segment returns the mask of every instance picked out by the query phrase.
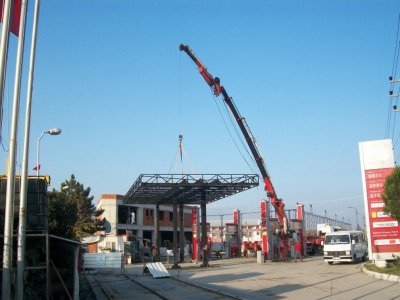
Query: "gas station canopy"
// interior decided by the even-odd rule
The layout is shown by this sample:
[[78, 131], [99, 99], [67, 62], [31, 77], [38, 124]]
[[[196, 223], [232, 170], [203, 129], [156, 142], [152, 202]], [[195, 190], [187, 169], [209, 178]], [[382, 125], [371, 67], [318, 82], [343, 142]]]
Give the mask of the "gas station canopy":
[[129, 190], [124, 197], [124, 203], [129, 204], [183, 204], [194, 205], [206, 202], [207, 204], [227, 197], [257, 186], [259, 185], [259, 176], [255, 174], [162, 174], [141, 174]]

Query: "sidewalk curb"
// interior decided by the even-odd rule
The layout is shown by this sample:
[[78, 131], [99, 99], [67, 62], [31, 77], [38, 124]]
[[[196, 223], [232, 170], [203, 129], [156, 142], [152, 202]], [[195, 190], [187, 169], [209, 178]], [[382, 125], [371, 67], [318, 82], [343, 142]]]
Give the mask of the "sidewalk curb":
[[393, 282], [399, 282], [400, 284], [400, 276], [387, 274], [370, 271], [365, 268], [364, 265], [361, 268], [363, 272], [363, 273], [367, 274], [367, 275], [377, 279], [390, 281]]

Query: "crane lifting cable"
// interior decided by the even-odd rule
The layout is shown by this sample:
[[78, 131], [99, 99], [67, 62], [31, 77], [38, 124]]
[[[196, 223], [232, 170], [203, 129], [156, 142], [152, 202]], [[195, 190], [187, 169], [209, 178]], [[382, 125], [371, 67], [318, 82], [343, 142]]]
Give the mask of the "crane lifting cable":
[[[238, 126], [237, 125], [236, 120], [234, 120], [234, 116], [230, 110], [227, 104], [224, 101], [225, 106], [225, 110], [226, 112], [229, 117], [231, 124], [235, 131], [236, 135], [238, 138], [242, 146], [246, 151], [248, 158], [256, 165], [254, 158], [250, 152], [249, 151], [247, 146], [246, 148], [246, 143], [243, 138], [240, 134], [238, 130]], [[246, 157], [245, 159], [242, 153], [242, 155], [243, 157], [246, 162], [247, 163]], [[253, 168], [248, 164], [251, 169], [253, 170]], [[240, 149], [237, 147], [240, 153], [241, 153]]]
[[[215, 95], [213, 97], [218, 110], [221, 117], [225, 126], [225, 127], [235, 146], [238, 151], [249, 168], [253, 173], [255, 168], [251, 165], [242, 152], [227, 123], [218, 103], [216, 98]], [[229, 119], [235, 131], [236, 135], [246, 152], [251, 162], [255, 163], [254, 159], [251, 155], [248, 150], [245, 146], [245, 143], [239, 134], [233, 120], [232, 119], [232, 114], [228, 111], [228, 107], [225, 103], [225, 108]]]
[[180, 133], [178, 137], [179, 142], [178, 143], [178, 148], [175, 154], [174, 160], [173, 161], [170, 167], [169, 173], [172, 173], [177, 174], [179, 169], [180, 176], [181, 175], [185, 174], [185, 168], [187, 169], [189, 173], [193, 174], [197, 174], [196, 173], [192, 166], [189, 156], [186, 152], [183, 145], [183, 135]]
[[180, 170], [180, 175], [183, 175], [185, 170], [185, 162], [188, 170], [193, 174], [196, 174], [191, 166], [191, 163], [189, 157], [186, 153], [183, 146], [183, 138], [182, 129], [183, 125], [182, 110], [182, 63], [180, 57], [179, 88], [179, 122], [180, 132], [178, 138], [178, 148], [174, 156], [174, 158], [169, 169], [169, 174], [173, 169], [173, 173], [177, 174], [178, 167]]
[[183, 135], [181, 134], [179, 134], [179, 148], [180, 158], [181, 164], [183, 163], [182, 154], [183, 151], [182, 146]]
[[289, 240], [290, 232], [288, 226], [288, 220], [284, 209], [285, 205], [282, 199], [278, 198], [263, 159], [257, 146], [254, 138], [244, 118], [240, 114], [235, 105], [232, 99], [228, 94], [225, 89], [220, 83], [220, 79], [217, 77], [213, 77], [202, 63], [195, 55], [188, 45], [181, 44], [178, 49], [187, 53], [197, 66], [201, 75], [213, 91], [214, 95], [219, 97], [221, 94], [224, 101], [231, 111], [238, 125], [257, 164], [259, 170], [263, 178], [267, 194], [274, 208], [280, 224], [279, 233], [281, 237], [282, 255], [285, 259], [288, 255], [289, 249]]

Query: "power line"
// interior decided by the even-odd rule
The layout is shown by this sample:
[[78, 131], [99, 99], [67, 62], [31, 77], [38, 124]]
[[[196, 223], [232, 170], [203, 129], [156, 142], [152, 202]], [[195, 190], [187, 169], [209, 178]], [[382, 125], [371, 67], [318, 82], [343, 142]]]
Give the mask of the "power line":
[[399, 38], [400, 20], [400, 12], [399, 14], [397, 27], [396, 40], [394, 52], [394, 54], [392, 66], [392, 76], [394, 77], [396, 76], [398, 60], [399, 56]]
[[392, 64], [391, 75], [389, 78], [390, 85], [389, 98], [389, 103], [387, 117], [387, 121], [385, 133], [385, 136], [391, 138], [393, 142], [393, 150], [396, 148], [400, 138], [400, 132], [395, 139], [396, 133], [396, 112], [400, 111], [397, 107], [400, 94], [400, 88], [397, 88], [397, 93], [394, 94], [396, 83], [399, 83], [400, 81], [396, 79], [400, 53], [400, 43], [399, 39], [400, 27], [400, 12], [398, 18], [395, 44]]
[[340, 198], [333, 199], [320, 201], [306, 202], [301, 202], [301, 204], [315, 204], [331, 202], [341, 201], [345, 201], [353, 199], [362, 199], [363, 196], [361, 195], [357, 195], [359, 196], [352, 196]]

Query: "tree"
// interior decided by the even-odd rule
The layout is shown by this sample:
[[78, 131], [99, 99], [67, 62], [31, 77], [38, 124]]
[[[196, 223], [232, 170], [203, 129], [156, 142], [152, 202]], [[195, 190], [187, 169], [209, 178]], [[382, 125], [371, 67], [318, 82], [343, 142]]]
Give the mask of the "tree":
[[92, 234], [99, 230], [101, 230], [104, 222], [99, 220], [98, 218], [105, 210], [96, 210], [96, 207], [92, 204], [93, 196], [90, 196], [90, 188], [85, 189], [83, 185], [76, 180], [74, 175], [72, 173], [70, 180], [67, 180], [61, 184], [60, 192], [54, 189], [49, 193], [49, 232], [52, 234], [71, 239], [79, 240], [84, 237]]
[[53, 191], [48, 194], [49, 198], [48, 220], [49, 226], [49, 233], [62, 237], [70, 239], [75, 239], [73, 227], [74, 227], [76, 220], [76, 207], [72, 201], [68, 201], [68, 199], [64, 193], [56, 191], [54, 188]]
[[390, 214], [391, 217], [399, 221], [400, 221], [400, 167], [396, 166], [394, 170], [391, 175], [387, 176], [385, 182], [384, 191], [382, 194], [382, 198], [385, 204], [384, 209], [383, 207], [384, 212]]

